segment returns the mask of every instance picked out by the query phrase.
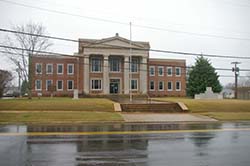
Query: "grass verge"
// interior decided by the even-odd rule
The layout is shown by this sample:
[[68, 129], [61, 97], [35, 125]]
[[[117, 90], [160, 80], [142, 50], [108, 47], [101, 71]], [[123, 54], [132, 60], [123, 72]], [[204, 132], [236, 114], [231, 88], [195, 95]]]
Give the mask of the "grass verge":
[[72, 112], [66, 111], [68, 112], [18, 112], [20, 113], [14, 112], [10, 112], [8, 113], [4, 112], [0, 112], [0, 124], [17, 124], [21, 123], [24, 124], [35, 124], [33, 123], [40, 124], [49, 124], [51, 123], [56, 124], [60, 123], [61, 124], [66, 124], [68, 123], [73, 124], [78, 123], [99, 122], [120, 122], [124, 121], [120, 114], [113, 112], [92, 112], [94, 111], [88, 112], [90, 111], [78, 112], [74, 111]]
[[113, 111], [113, 102], [107, 99], [93, 98], [84, 98], [77, 100], [72, 100], [72, 98], [42, 98], [40, 99], [36, 98], [31, 99], [33, 100], [25, 99], [4, 99], [0, 100], [0, 111], [13, 111], [11, 110], [18, 111], [69, 111], [67, 110], [74, 111]]
[[235, 100], [231, 99], [219, 100], [196, 100], [188, 98], [175, 98], [172, 97], [168, 98], [155, 98], [153, 99], [164, 101], [182, 102], [189, 108], [190, 112], [197, 114], [204, 115], [214, 118], [218, 120], [250, 120], [250, 101], [248, 100]]

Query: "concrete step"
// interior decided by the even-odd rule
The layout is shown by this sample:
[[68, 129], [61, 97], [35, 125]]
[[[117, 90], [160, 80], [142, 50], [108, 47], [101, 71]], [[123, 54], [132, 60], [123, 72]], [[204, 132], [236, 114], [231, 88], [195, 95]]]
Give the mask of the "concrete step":
[[121, 104], [122, 111], [127, 112], [183, 112], [183, 111], [179, 105], [177, 104], [179, 103], [152, 103], [150, 104]]

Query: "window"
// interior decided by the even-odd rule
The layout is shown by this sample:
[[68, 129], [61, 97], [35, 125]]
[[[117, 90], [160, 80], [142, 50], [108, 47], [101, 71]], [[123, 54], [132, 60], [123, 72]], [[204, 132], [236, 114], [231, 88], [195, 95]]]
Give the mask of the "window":
[[181, 76], [181, 68], [180, 67], [176, 67], [175, 70], [175, 75], [177, 76]]
[[40, 80], [36, 80], [35, 83], [35, 90], [42, 90], [42, 81]]
[[57, 74], [63, 74], [63, 64], [57, 64]]
[[53, 65], [51, 64], [46, 64], [46, 74], [52, 74], [53, 72]]
[[92, 89], [93, 90], [101, 90], [102, 88], [102, 80], [98, 79], [93, 79], [92, 81], [91, 79], [92, 87], [91, 85]]
[[72, 80], [68, 80], [67, 83], [67, 89], [69, 90], [73, 90], [74, 88], [74, 81]]
[[67, 74], [69, 75], [73, 75], [74, 73], [74, 64], [67, 64]]
[[48, 91], [52, 90], [52, 80], [46, 80], [46, 91]]
[[101, 72], [102, 70], [101, 71], [101, 66], [102, 60], [99, 58], [92, 58], [91, 61], [91, 67], [92, 65], [91, 70], [93, 72]]
[[155, 66], [150, 66], [149, 69], [150, 67], [149, 71], [150, 69], [150, 76], [155, 76]]
[[150, 89], [151, 91], [155, 90], [155, 84], [153, 80], [151, 80], [150, 83]]
[[159, 85], [158, 87], [159, 91], [163, 91], [164, 89], [164, 83], [165, 82], [161, 81], [160, 80]]
[[36, 63], [36, 74], [42, 74], [42, 64], [40, 63]]
[[62, 80], [58, 80], [57, 83], [57, 91], [62, 91], [63, 89], [63, 81]]
[[180, 91], [181, 89], [181, 83], [182, 82], [178, 81], [176, 83], [176, 91]]
[[168, 91], [172, 91], [172, 82], [168, 82]]
[[112, 58], [109, 60], [110, 70], [112, 72], [120, 72], [120, 59], [118, 58]]
[[172, 67], [167, 67], [167, 76], [172, 76]]
[[132, 58], [131, 71], [134, 72], [138, 72], [138, 59], [136, 58]]
[[163, 76], [164, 74], [163, 67], [162, 66], [158, 66], [158, 76]]
[[134, 79], [132, 79], [131, 82], [131, 90], [137, 90], [138, 88], [138, 80]]

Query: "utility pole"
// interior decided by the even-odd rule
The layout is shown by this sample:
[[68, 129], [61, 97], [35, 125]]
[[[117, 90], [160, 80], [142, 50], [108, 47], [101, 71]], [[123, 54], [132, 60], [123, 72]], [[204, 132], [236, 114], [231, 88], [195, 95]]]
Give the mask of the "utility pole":
[[239, 98], [238, 97], [238, 81], [239, 71], [240, 71], [239, 67], [236, 66], [239, 64], [241, 64], [241, 62], [238, 62], [234, 61], [236, 62], [232, 62], [230, 63], [235, 65], [234, 66], [232, 69], [232, 73], [233, 71], [235, 75], [235, 99]]

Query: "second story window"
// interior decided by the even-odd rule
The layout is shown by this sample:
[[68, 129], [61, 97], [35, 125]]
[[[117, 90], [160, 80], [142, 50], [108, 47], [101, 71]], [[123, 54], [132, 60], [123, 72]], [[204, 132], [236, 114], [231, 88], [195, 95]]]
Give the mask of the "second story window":
[[101, 66], [102, 60], [99, 58], [92, 58], [91, 61], [91, 71], [94, 72], [101, 72], [102, 70], [101, 71]]
[[172, 67], [167, 67], [167, 76], [172, 76]]
[[150, 76], [155, 76], [155, 66], [150, 66], [149, 68], [150, 72]]
[[57, 74], [63, 74], [63, 64], [57, 64]]
[[69, 75], [73, 75], [74, 73], [74, 64], [68, 64], [67, 67], [67, 74]]
[[52, 74], [53, 72], [53, 64], [46, 64], [46, 74]]
[[36, 63], [36, 74], [42, 74], [42, 64], [40, 63]]
[[162, 66], [158, 66], [158, 76], [163, 76], [164, 74], [163, 67]]
[[112, 72], [120, 72], [120, 59], [118, 58], [112, 58], [109, 60], [110, 70]]
[[139, 63], [138, 65], [138, 59], [134, 58], [132, 58], [131, 71], [132, 72], [138, 72], [138, 67]]
[[177, 76], [181, 76], [181, 67], [176, 67], [175, 70], [175, 75]]

